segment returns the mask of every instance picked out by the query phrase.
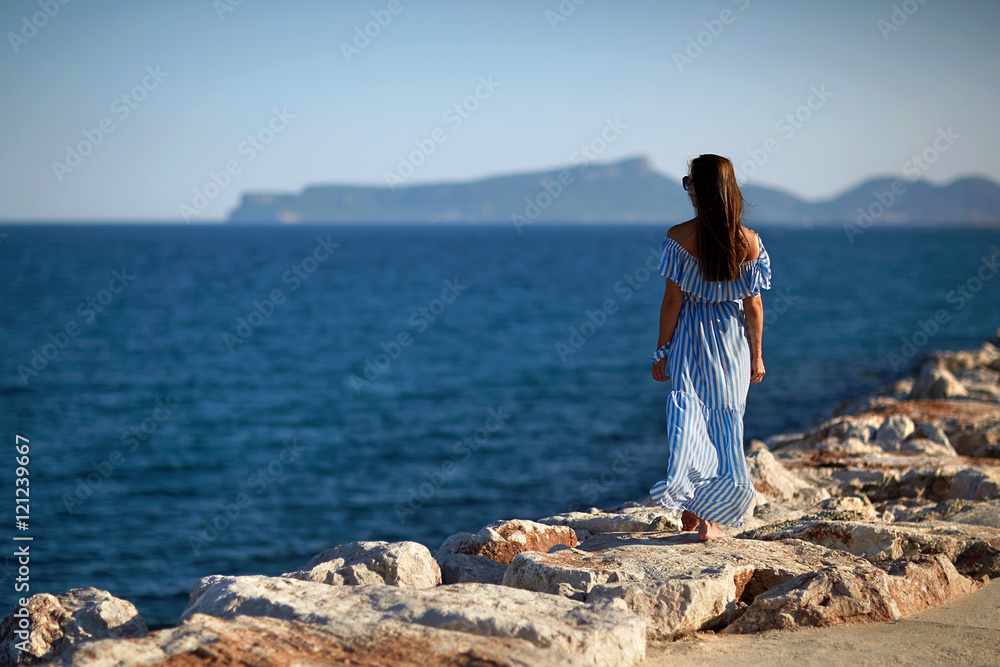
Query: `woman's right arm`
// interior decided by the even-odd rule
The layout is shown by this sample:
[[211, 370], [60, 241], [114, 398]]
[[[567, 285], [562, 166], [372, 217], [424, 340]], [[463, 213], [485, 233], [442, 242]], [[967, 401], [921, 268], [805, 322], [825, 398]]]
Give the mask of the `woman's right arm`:
[[[667, 279], [663, 299], [661, 303], [657, 349], [672, 340], [683, 301], [683, 293], [679, 286], [671, 279]], [[667, 356], [652, 365], [652, 377], [659, 382], [666, 382], [669, 378], [665, 371]]]
[[763, 323], [763, 309], [760, 295], [743, 299], [743, 305], [745, 313], [746, 330], [750, 351], [751, 376], [750, 383], [757, 383], [761, 381], [765, 373], [761, 350]]

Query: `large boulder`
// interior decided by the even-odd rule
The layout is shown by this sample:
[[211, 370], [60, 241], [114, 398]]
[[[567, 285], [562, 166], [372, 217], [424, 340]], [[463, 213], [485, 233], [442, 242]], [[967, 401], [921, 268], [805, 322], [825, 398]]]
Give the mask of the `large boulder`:
[[970, 500], [979, 500], [992, 499], [1000, 497], [1000, 467], [978, 468], [965, 468], [957, 472], [953, 477], [947, 493], [947, 498], [956, 498]]
[[987, 526], [1000, 529], [1000, 500], [991, 500], [982, 502], [964, 503], [946, 517], [950, 520], [959, 523]]
[[696, 631], [723, 627], [736, 618], [748, 602], [760, 593], [798, 575], [830, 566], [862, 571], [875, 568], [869, 562], [844, 552], [824, 548], [802, 541], [771, 542], [726, 538], [701, 543], [693, 533], [595, 534], [575, 548], [565, 548], [548, 553], [521, 553], [513, 560], [504, 576], [504, 585], [573, 598], [595, 604], [621, 600], [635, 613], [648, 621], [648, 639], [667, 640]]
[[571, 527], [579, 535], [588, 536], [595, 533], [663, 531], [677, 532], [681, 530], [680, 510], [669, 509], [654, 504], [650, 498], [649, 506], [633, 502], [605, 510], [593, 507], [585, 511], [573, 511], [538, 519], [538, 523]]
[[896, 621], [902, 616], [888, 586], [888, 575], [874, 567], [857, 569], [826, 567], [799, 575], [780, 584], [757, 596], [735, 622], [722, 629], [722, 633], [754, 633], [769, 630], [848, 623]]
[[[1000, 465], [991, 460], [975, 460], [965, 459], [939, 449], [935, 443], [927, 441], [927, 451], [881, 451], [859, 455], [846, 455], [840, 452], [788, 449], [783, 449], [775, 455], [785, 466], [807, 481], [827, 489], [834, 496], [866, 496], [875, 502], [907, 498], [920, 498], [938, 501], [949, 498], [985, 499], [1000, 496]], [[901, 443], [904, 448], [912, 440]]]
[[894, 562], [888, 569], [888, 577], [889, 589], [903, 617], [929, 607], [975, 592], [985, 582], [985, 577], [978, 579], [971, 579], [960, 574], [948, 557], [942, 554], [931, 554], [911, 559], [901, 559]]
[[807, 519], [775, 527], [769, 533], [766, 529], [759, 529], [755, 537], [764, 540], [803, 540], [833, 549], [839, 549], [877, 564], [926, 555], [938, 554], [946, 557], [964, 574], [975, 577], [988, 576], [1000, 576], [1000, 530], [987, 526], [971, 525], [938, 519], [929, 519], [918, 522], [898, 522], [889, 524], [876, 521], [847, 521]]
[[904, 452], [912, 452], [929, 455], [943, 457], [948, 457], [957, 456], [955, 450], [951, 447], [929, 439], [919, 437], [915, 438], [911, 437], [898, 444], [898, 450]]
[[969, 392], [950, 371], [933, 361], [929, 361], [922, 366], [920, 373], [915, 382], [909, 397], [911, 399], [939, 399], [961, 397], [967, 396]]
[[811, 504], [829, 497], [829, 492], [803, 479], [788, 469], [777, 460], [764, 443], [756, 441], [752, 444], [750, 453], [746, 457], [749, 473], [755, 489], [770, 502], [801, 504]]
[[315, 556], [301, 569], [283, 574], [282, 576], [333, 585], [383, 584], [408, 588], [422, 588], [436, 586], [442, 582], [440, 567], [425, 545], [415, 542], [358, 541], [338, 545]]
[[332, 587], [294, 579], [257, 576], [234, 577], [212, 576], [200, 580], [193, 590], [182, 620], [201, 614], [230, 619], [240, 616], [264, 616], [327, 626], [347, 621], [367, 627], [385, 624], [403, 624], [445, 629], [475, 635], [526, 640], [536, 646], [574, 655], [591, 665], [632, 665], [642, 660], [645, 650], [645, 623], [623, 607], [610, 604], [598, 607], [555, 596], [541, 595], [504, 586], [472, 583], [445, 585], [424, 589], [409, 589], [380, 585]]
[[525, 640], [480, 635], [409, 624], [389, 623], [372, 625], [356, 623], [352, 618], [334, 619], [323, 625], [263, 617], [239, 616], [229, 621], [202, 614], [193, 614], [180, 626], [157, 631], [142, 639], [116, 640], [110, 639], [84, 644], [52, 665], [60, 667], [109, 667], [113, 665], [190, 666], [252, 665], [259, 667], [362, 665], [373, 667], [467, 667], [471, 665], [486, 665], [498, 667], [533, 667], [537, 665], [552, 665], [556, 667], [582, 667], [591, 663], [557, 650], [538, 647]]
[[480, 583], [501, 584], [507, 566], [488, 557], [457, 553], [443, 555], [440, 562], [443, 584], [466, 583]]
[[980, 409], [978, 414], [949, 420], [941, 427], [946, 431], [950, 443], [959, 454], [974, 457], [993, 457], [1000, 458], [1000, 407], [983, 404], [976, 404]]
[[446, 554], [457, 553], [484, 556], [506, 565], [518, 554], [524, 551], [547, 551], [556, 545], [575, 546], [578, 542], [576, 534], [569, 526], [552, 525], [526, 520], [516, 519], [514, 520], [499, 520], [484, 527], [476, 534], [462, 532], [446, 538], [440, 547], [433, 554], [440, 561]]
[[[109, 592], [93, 588], [75, 588], [56, 596], [44, 592], [30, 597], [25, 607], [18, 607], [0, 623], [0, 665], [33, 664], [53, 659], [83, 642], [111, 637], [141, 637], [148, 631], [145, 621], [130, 602], [112, 596]], [[16, 646], [26, 640], [27, 651], [22, 652]], [[27, 636], [19, 634], [28, 628]]]
[[940, 554], [911, 561], [899, 561], [887, 572], [877, 568], [859, 568], [827, 567], [792, 578], [757, 596], [740, 617], [721, 631], [725, 633], [751, 633], [777, 629], [850, 623], [892, 621], [925, 608], [976, 591], [983, 583], [960, 575], [948, 559]]
[[893, 414], [888, 416], [878, 429], [876, 439], [882, 448], [888, 451], [892, 451], [899, 450], [902, 442], [913, 433], [915, 429], [915, 425], [909, 417], [901, 414]]

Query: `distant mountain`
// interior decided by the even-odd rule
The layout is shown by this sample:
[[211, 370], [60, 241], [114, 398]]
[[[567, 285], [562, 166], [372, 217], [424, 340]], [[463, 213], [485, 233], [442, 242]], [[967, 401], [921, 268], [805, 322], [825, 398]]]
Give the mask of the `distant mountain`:
[[[342, 185], [311, 186], [297, 194], [246, 193], [228, 221], [236, 223], [425, 222], [512, 222], [521, 226], [536, 222], [674, 222], [692, 217], [691, 204], [679, 183], [653, 170], [647, 159], [639, 157], [612, 163], [579, 164], [556, 170], [492, 177], [476, 181], [390, 187]], [[779, 190], [758, 186], [746, 186], [741, 189], [748, 204], [744, 214], [748, 224], [830, 224], [857, 221], [860, 210], [869, 212], [875, 222], [890, 224], [970, 223], [1000, 221], [1000, 184], [981, 178], [963, 178], [943, 186], [900, 178], [879, 178], [864, 183], [830, 200], [809, 202]]]

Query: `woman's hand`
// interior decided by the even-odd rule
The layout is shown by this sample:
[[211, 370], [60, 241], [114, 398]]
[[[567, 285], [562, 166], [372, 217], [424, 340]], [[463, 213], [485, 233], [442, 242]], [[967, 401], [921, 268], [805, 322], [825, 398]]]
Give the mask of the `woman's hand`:
[[653, 379], [659, 382], [664, 382], [670, 379], [669, 378], [665, 371], [667, 357], [664, 357], [652, 365], [652, 375]]
[[751, 377], [750, 379], [751, 383], [760, 383], [765, 374], [765, 368], [761, 357], [756, 357], [751, 360]]

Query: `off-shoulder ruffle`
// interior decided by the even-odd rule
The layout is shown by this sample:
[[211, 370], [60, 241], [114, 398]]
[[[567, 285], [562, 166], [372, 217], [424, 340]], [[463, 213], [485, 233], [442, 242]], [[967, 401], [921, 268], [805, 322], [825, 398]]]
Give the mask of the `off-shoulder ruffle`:
[[762, 289], [771, 289], [771, 273], [769, 257], [761, 241], [759, 257], [742, 263], [740, 269], [741, 275], [732, 281], [707, 281], [702, 276], [699, 260], [674, 240], [667, 237], [662, 244], [659, 268], [660, 273], [675, 282], [683, 291], [698, 299], [715, 302], [740, 300], [747, 297], [759, 295]]

